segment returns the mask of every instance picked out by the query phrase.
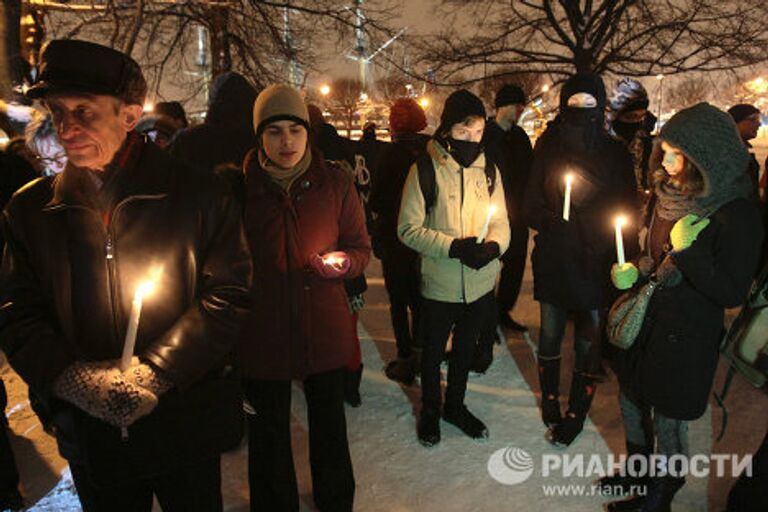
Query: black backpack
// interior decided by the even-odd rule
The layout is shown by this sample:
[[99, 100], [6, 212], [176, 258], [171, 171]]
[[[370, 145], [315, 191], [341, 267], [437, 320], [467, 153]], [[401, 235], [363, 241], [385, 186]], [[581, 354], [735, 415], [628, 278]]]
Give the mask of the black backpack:
[[[437, 195], [436, 176], [433, 162], [431, 156], [427, 153], [423, 153], [416, 161], [417, 168], [420, 187], [425, 203], [425, 212], [429, 213], [435, 203]], [[493, 194], [495, 187], [496, 169], [494, 164], [486, 153], [486, 162], [485, 169], [486, 181], [488, 186], [489, 196]]]

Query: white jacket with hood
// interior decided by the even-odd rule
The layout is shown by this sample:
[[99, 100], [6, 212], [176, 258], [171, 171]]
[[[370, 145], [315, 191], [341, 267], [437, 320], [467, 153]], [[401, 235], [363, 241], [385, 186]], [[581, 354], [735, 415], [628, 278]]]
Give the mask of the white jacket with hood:
[[436, 198], [430, 213], [425, 212], [425, 201], [420, 187], [416, 163], [411, 167], [403, 191], [398, 223], [398, 236], [403, 243], [421, 255], [421, 292], [423, 297], [437, 301], [457, 303], [471, 303], [494, 290], [501, 264], [498, 258], [477, 271], [462, 264], [459, 259], [449, 258], [450, 246], [454, 239], [480, 235], [491, 205], [497, 208], [490, 220], [488, 232], [485, 240], [497, 242], [502, 255], [506, 250], [510, 240], [510, 233], [501, 178], [497, 168], [493, 193], [490, 197], [485, 171], [485, 157], [483, 153], [468, 167], [463, 169], [438, 142], [431, 140], [427, 148], [435, 170]]

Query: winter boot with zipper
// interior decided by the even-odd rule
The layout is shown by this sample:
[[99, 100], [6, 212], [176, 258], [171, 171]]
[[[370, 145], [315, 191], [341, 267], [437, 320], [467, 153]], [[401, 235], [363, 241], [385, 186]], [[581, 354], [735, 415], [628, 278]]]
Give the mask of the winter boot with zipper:
[[583, 429], [583, 425], [594, 397], [595, 389], [594, 378], [579, 371], [574, 371], [572, 378], [569, 400], [569, 407], [562, 421], [550, 429], [547, 436], [547, 440], [554, 445], [560, 447], [565, 447], [570, 445]]
[[360, 386], [363, 368], [362, 363], [357, 370], [352, 370], [344, 369], [344, 401], [354, 408], [359, 407], [361, 403]]
[[649, 479], [649, 483], [647, 489], [647, 494], [643, 496], [635, 496], [627, 500], [614, 502], [608, 504], [606, 509], [610, 512], [671, 512], [671, 504], [675, 495], [685, 483], [685, 478], [681, 477], [664, 476]]
[[[601, 496], [622, 497], [628, 497], [632, 495], [646, 496], [649, 479], [648, 475], [636, 476], [631, 473], [628, 461], [624, 468], [624, 474], [618, 473], [600, 478], [597, 482]], [[647, 446], [635, 444], [627, 441], [627, 457], [633, 459], [641, 457], [648, 461], [652, 450]]]
[[538, 369], [541, 392], [541, 402], [542, 422], [549, 428], [561, 422], [562, 418], [560, 409], [559, 396], [560, 362], [562, 358], [558, 357], [552, 359], [538, 358]]

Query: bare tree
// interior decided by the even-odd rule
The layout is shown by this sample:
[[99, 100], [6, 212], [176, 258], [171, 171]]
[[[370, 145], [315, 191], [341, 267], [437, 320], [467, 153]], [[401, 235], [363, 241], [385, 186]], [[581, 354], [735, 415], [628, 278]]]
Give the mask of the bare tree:
[[332, 82], [329, 95], [330, 107], [331, 112], [339, 118], [343, 119], [346, 127], [347, 137], [351, 137], [351, 131], [354, 124], [355, 115], [359, 109], [361, 101], [361, 95], [363, 92], [362, 84], [356, 79], [348, 78], [341, 78]]
[[713, 88], [712, 83], [708, 80], [697, 77], [689, 77], [684, 79], [670, 89], [667, 95], [666, 103], [671, 109], [679, 110], [709, 99]]
[[672, 74], [690, 71], [711, 71], [736, 69], [768, 60], [768, 7], [763, 0], [542, 0], [478, 0], [471, 2], [460, 0], [443, 0], [441, 4], [445, 29], [442, 33], [419, 41], [422, 63], [432, 66], [443, 84], [458, 84], [453, 77], [459, 70], [471, 75], [469, 80], [474, 81], [504, 73], [510, 69], [540, 74], [548, 73], [561, 79], [576, 72], [611, 73], [622, 76], [645, 76], [659, 73]]
[[[169, 79], [185, 84], [191, 97], [196, 95], [218, 74], [231, 70], [238, 71], [260, 87], [272, 82], [296, 80], [295, 85], [302, 86], [300, 74], [291, 72], [299, 69], [312, 70], [318, 60], [318, 49], [351, 37], [358, 23], [355, 13], [337, 0], [162, 0], [66, 0], [44, 2], [49, 38], [78, 38], [94, 40], [128, 53], [141, 62], [150, 80], [151, 90], [158, 94], [161, 81]], [[363, 28], [371, 41], [386, 40], [393, 32], [385, 24], [391, 18], [390, 0], [386, 0], [377, 7], [367, 7]], [[200, 45], [205, 45], [207, 51], [200, 51]]]

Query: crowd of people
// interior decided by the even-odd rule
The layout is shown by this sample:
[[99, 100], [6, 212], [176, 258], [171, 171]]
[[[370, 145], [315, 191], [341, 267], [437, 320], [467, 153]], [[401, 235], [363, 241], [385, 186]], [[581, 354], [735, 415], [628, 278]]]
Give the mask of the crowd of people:
[[[191, 127], [179, 102], [158, 103], [150, 115], [142, 113], [148, 86], [138, 63], [121, 52], [86, 41], [54, 40], [43, 49], [37, 80], [24, 94], [39, 105], [26, 127], [24, 143], [11, 143], [1, 156], [3, 260], [0, 272], [0, 345], [12, 367], [29, 386], [31, 401], [70, 466], [83, 511], [150, 511], [154, 496], [165, 511], [222, 511], [220, 455], [239, 444], [246, 425], [251, 510], [298, 511], [299, 497], [291, 445], [291, 386], [301, 381], [307, 405], [313, 498], [319, 511], [348, 511], [354, 508], [355, 477], [347, 439], [345, 404], [360, 406], [361, 352], [356, 325], [367, 287], [364, 273], [372, 253], [381, 260], [398, 355], [384, 369], [389, 378], [409, 387], [420, 378], [421, 405], [415, 427], [417, 439], [426, 449], [441, 443], [441, 419], [476, 441], [488, 438], [490, 429], [466, 407], [468, 373], [488, 370], [500, 329], [529, 330], [512, 316], [525, 270], [531, 229], [534, 296], [540, 307], [537, 359], [544, 435], [556, 447], [567, 447], [579, 436], [608, 363], [620, 382], [619, 401], [629, 455], [688, 455], [687, 424], [704, 413], [714, 377], [725, 310], [743, 303], [764, 254], [759, 168], [748, 143], [758, 132], [760, 111], [749, 105], [736, 105], [726, 113], [705, 102], [679, 111], [655, 134], [647, 92], [636, 79], [620, 79], [609, 94], [600, 76], [577, 73], [561, 85], [559, 112], [533, 146], [518, 122], [528, 102], [524, 90], [510, 83], [498, 89], [490, 118], [481, 99], [467, 89], [456, 90], [443, 103], [439, 126], [428, 136], [425, 112], [411, 97], [394, 101], [389, 113], [390, 144], [376, 140], [376, 125], [367, 125], [359, 142], [346, 139], [292, 86], [276, 84], [259, 91], [233, 71], [215, 78], [204, 123]], [[606, 476], [600, 484], [627, 492], [607, 507], [612, 511], [666, 512], [685, 478], [670, 476]], [[652, 296], [633, 345], [621, 350], [605, 342], [609, 308], [623, 292], [663, 276], [665, 281]], [[0, 422], [0, 507], [23, 507], [5, 422]], [[561, 349], [570, 318], [574, 320], [574, 363], [565, 411], [560, 403]], [[730, 512], [747, 512], [744, 496], [765, 484], [765, 474], [756, 474], [733, 489]], [[629, 217], [617, 263], [614, 218]], [[447, 360], [447, 385], [443, 397], [440, 367]]]

